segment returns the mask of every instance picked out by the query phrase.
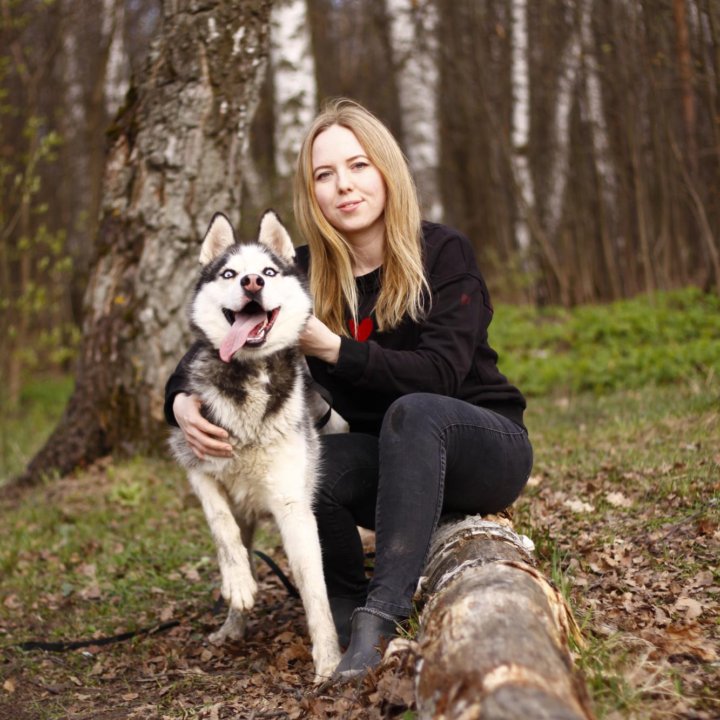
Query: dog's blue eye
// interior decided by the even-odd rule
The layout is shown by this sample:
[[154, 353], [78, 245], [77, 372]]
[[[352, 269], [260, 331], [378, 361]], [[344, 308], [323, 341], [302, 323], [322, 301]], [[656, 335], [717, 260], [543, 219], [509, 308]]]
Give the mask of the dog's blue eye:
[[237, 273], [233, 270], [229, 269], [225, 269], [221, 274], [221, 277], [225, 279], [231, 279], [235, 277], [236, 277]]
[[269, 277], [272, 277], [277, 275], [277, 271], [270, 267], [268, 267], [263, 270], [263, 274]]

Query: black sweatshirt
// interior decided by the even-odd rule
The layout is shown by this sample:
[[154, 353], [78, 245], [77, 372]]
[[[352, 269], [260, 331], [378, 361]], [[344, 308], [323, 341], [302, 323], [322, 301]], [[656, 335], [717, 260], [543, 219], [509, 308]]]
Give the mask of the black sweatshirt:
[[[375, 329], [374, 307], [381, 285], [381, 269], [357, 278], [359, 308], [357, 328], [349, 317], [348, 327], [354, 339], [342, 337], [338, 363], [333, 366], [317, 358], [307, 358], [312, 377], [332, 394], [334, 408], [349, 422], [351, 431], [378, 434], [383, 417], [390, 404], [400, 396], [414, 392], [430, 392], [454, 397], [495, 411], [522, 425], [525, 399], [517, 388], [510, 384], [497, 368], [497, 355], [488, 344], [488, 329], [493, 313], [488, 290], [477, 266], [471, 245], [463, 235], [443, 225], [425, 222], [423, 228], [425, 270], [432, 294], [430, 310], [421, 322], [416, 323], [407, 318], [391, 331], [380, 332]], [[192, 347], [167, 382], [164, 412], [169, 423], [176, 424], [172, 409], [173, 398], [186, 387], [185, 365], [193, 352]], [[307, 273], [309, 256], [307, 246], [297, 248], [297, 264]]]

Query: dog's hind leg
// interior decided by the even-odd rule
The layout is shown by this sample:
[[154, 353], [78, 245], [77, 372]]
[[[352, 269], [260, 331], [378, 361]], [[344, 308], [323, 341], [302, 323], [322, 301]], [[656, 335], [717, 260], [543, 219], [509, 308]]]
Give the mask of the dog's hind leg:
[[321, 552], [316, 523], [311, 507], [310, 496], [292, 497], [285, 495], [271, 498], [271, 509], [281, 534], [285, 551], [306, 612], [309, 633], [312, 643], [312, 653], [315, 670], [314, 683], [320, 683], [329, 678], [340, 660], [339, 644], [329, 605], [323, 572]]
[[230, 608], [239, 614], [253, 607], [257, 586], [247, 549], [243, 543], [240, 528], [233, 514], [228, 496], [221, 484], [207, 475], [192, 471], [189, 475], [190, 482], [200, 501], [217, 548], [218, 558], [222, 581], [222, 594], [228, 603]]
[[210, 634], [208, 638], [211, 643], [215, 645], [220, 645], [228, 640], [233, 641], [238, 641], [243, 639], [245, 634], [247, 622], [247, 617], [245, 613], [230, 607], [224, 623], [219, 630]]

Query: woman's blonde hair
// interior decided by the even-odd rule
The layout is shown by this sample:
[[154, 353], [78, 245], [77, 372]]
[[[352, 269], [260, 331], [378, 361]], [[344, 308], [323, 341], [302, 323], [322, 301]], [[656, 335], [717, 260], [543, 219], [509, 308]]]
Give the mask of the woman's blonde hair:
[[295, 176], [294, 211], [299, 228], [309, 246], [311, 259], [309, 271], [310, 289], [314, 299], [314, 313], [337, 334], [349, 336], [349, 331], [345, 324], [345, 306], [357, 323], [358, 299], [352, 265], [352, 248], [342, 234], [332, 227], [322, 213], [315, 197], [312, 161], [312, 147], [317, 136], [335, 124], [353, 132], [371, 162], [380, 173], [386, 186], [385, 225], [385, 243], [382, 270], [382, 288], [376, 303], [375, 317], [378, 330], [383, 331], [396, 327], [406, 315], [417, 322], [423, 315], [430, 294], [423, 268], [420, 212], [416, 189], [405, 158], [395, 138], [378, 119], [358, 103], [343, 98], [330, 101], [323, 108], [307, 131], [299, 153]]

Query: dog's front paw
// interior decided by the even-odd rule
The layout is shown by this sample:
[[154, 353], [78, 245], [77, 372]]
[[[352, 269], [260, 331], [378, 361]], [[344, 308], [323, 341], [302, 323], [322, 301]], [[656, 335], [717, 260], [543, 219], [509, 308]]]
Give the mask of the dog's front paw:
[[340, 661], [342, 655], [339, 648], [336, 644], [329, 644], [324, 647], [313, 647], [313, 656], [315, 671], [314, 683], [317, 685], [327, 681], [332, 675]]
[[253, 608], [255, 596], [257, 592], [257, 584], [250, 571], [242, 571], [236, 568], [222, 572], [222, 595], [227, 602], [230, 608], [240, 611], [245, 611]]

